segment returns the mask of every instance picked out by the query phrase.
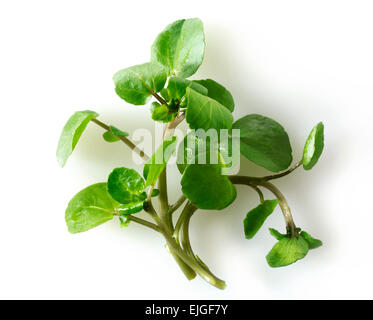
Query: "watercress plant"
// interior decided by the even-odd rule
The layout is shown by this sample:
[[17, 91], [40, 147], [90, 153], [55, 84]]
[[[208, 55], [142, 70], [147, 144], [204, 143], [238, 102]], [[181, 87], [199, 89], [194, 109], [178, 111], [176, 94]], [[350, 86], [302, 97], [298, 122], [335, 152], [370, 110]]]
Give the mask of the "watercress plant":
[[[266, 257], [270, 267], [284, 267], [305, 257], [309, 250], [321, 246], [322, 242], [295, 225], [288, 203], [282, 193], [271, 181], [289, 174], [300, 166], [309, 171], [317, 162], [324, 147], [324, 125], [320, 122], [312, 129], [304, 146], [303, 158], [292, 166], [292, 151], [288, 135], [279, 123], [263, 115], [249, 114], [235, 121], [232, 114], [235, 106], [231, 93], [223, 86], [212, 79], [198, 80], [188, 80], [197, 70], [202, 63], [205, 47], [205, 40], [202, 22], [196, 18], [176, 21], [165, 28], [158, 36], [152, 45], [150, 62], [120, 70], [113, 77], [116, 92], [120, 98], [133, 105], [144, 105], [154, 98], [150, 108], [152, 119], [165, 124], [163, 142], [151, 157], [130, 140], [128, 133], [98, 120], [99, 115], [93, 111], [80, 111], [71, 116], [64, 127], [59, 142], [57, 152], [58, 163], [63, 167], [76, 146], [81, 135], [90, 122], [104, 128], [103, 138], [108, 142], [123, 142], [146, 162], [142, 173], [126, 167], [114, 168], [106, 181], [89, 186], [75, 195], [69, 203], [65, 215], [68, 230], [73, 234], [86, 231], [116, 217], [120, 220], [122, 226], [128, 226], [132, 221], [160, 233], [164, 236], [168, 249], [188, 279], [194, 279], [197, 274], [211, 284], [221, 289], [225, 289], [225, 282], [214, 275], [202, 260], [194, 252], [189, 241], [189, 227], [191, 218], [198, 209], [211, 210], [221, 210], [229, 206], [235, 199], [237, 194], [235, 184], [247, 185], [259, 195], [259, 205], [247, 213], [243, 223], [244, 236], [248, 239], [253, 238], [278, 205], [283, 213], [286, 225], [284, 234], [270, 228], [270, 233], [277, 241]], [[223, 174], [223, 169], [234, 165], [223, 155], [230, 154], [235, 143], [239, 145], [241, 154], [249, 160], [277, 174], [260, 177]], [[177, 152], [177, 165], [181, 175], [181, 197], [171, 205], [168, 199], [166, 170], [168, 160]], [[192, 130], [178, 146], [174, 132], [176, 127], [185, 120]], [[201, 131], [206, 132], [213, 130], [228, 132], [226, 144], [221, 138], [202, 139]], [[264, 200], [263, 189], [267, 189], [274, 195], [274, 199]], [[148, 219], [139, 218], [136, 213], [144, 210], [148, 215]], [[159, 211], [154, 208], [152, 197], [159, 201]], [[239, 130], [239, 138], [234, 138], [233, 129]], [[175, 212], [183, 206], [181, 213], [176, 220]]]

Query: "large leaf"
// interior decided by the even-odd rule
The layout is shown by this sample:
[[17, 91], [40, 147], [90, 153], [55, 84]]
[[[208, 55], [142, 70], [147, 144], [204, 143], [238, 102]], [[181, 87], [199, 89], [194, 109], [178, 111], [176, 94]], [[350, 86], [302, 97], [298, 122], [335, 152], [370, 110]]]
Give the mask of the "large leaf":
[[230, 111], [225, 107], [219, 103], [215, 100], [201, 94], [190, 88], [187, 88], [186, 91], [186, 97], [185, 95], [187, 109], [186, 114], [186, 119], [191, 129], [198, 129], [200, 128], [206, 130], [206, 131], [211, 128], [218, 130], [223, 129], [231, 129], [233, 121], [233, 117]]
[[85, 111], [79, 111], [74, 113], [69, 119], [65, 125], [62, 131], [59, 141], [57, 151], [57, 161], [62, 168], [66, 163], [67, 160], [72, 153], [78, 141], [90, 120], [94, 118], [98, 117], [98, 114], [92, 111], [87, 110]]
[[168, 97], [169, 97], [176, 100], [181, 101], [184, 96], [186, 93], [186, 88], [189, 87], [201, 94], [206, 95], [208, 94], [208, 89], [203, 86], [199, 84], [194, 81], [192, 81], [179, 77], [171, 77], [168, 82], [167, 90], [168, 92]]
[[278, 172], [288, 168], [292, 161], [292, 151], [288, 135], [280, 124], [269, 118], [256, 114], [250, 114], [236, 121], [231, 128], [236, 129], [240, 129], [240, 140], [241, 152], [246, 158], [259, 165], [273, 172]]
[[221, 174], [221, 165], [207, 165], [190, 164], [185, 170], [181, 180], [182, 191], [189, 200], [197, 207], [203, 209], [209, 209], [220, 210], [225, 208], [235, 200], [236, 196], [236, 190], [234, 186], [230, 181], [227, 176]]
[[121, 209], [132, 208], [137, 207], [145, 201], [146, 195], [144, 191], [145, 187], [145, 181], [137, 171], [129, 168], [121, 167], [113, 170], [109, 176], [108, 181], [108, 191], [113, 198], [117, 201], [122, 204]]
[[147, 103], [153, 92], [158, 92], [162, 90], [167, 80], [167, 70], [162, 65], [155, 62], [150, 62], [134, 66], [121, 70], [114, 74], [113, 79], [115, 86], [116, 93], [127, 102], [136, 105], [143, 105]]
[[107, 192], [107, 183], [97, 183], [84, 189], [74, 196], [69, 203], [65, 213], [65, 219], [69, 232], [76, 233], [86, 231], [103, 223], [112, 219], [119, 205]]
[[162, 64], [167, 68], [170, 75], [177, 75], [186, 78], [194, 74], [201, 64], [204, 56], [205, 42], [202, 20], [195, 18], [193, 19], [184, 19], [176, 21], [166, 27], [157, 37], [152, 45], [151, 54], [151, 60]]
[[266, 200], [260, 204], [255, 208], [248, 212], [244, 220], [244, 229], [245, 237], [248, 239], [252, 239], [264, 223], [267, 218], [274, 210], [278, 202], [277, 198], [273, 200]]
[[211, 98], [217, 101], [224, 106], [230, 111], [233, 112], [235, 104], [234, 103], [233, 97], [229, 91], [224, 87], [222, 85], [211, 79], [207, 79], [203, 80], [194, 80], [193, 82], [199, 83], [200, 84], [208, 90], [208, 94], [207, 95]]
[[310, 170], [317, 162], [322, 153], [324, 146], [324, 126], [322, 122], [320, 122], [314, 127], [309, 135], [304, 147], [302, 163], [305, 170]]
[[268, 264], [272, 267], [281, 267], [289, 265], [303, 258], [307, 255], [309, 248], [307, 241], [303, 237], [299, 236], [294, 238], [285, 237], [278, 241], [271, 250], [266, 257]]
[[162, 144], [156, 151], [144, 166], [143, 174], [146, 180], [146, 186], [153, 185], [157, 182], [158, 178], [166, 166], [169, 160], [176, 148], [176, 138], [177, 137], [173, 136], [163, 142]]

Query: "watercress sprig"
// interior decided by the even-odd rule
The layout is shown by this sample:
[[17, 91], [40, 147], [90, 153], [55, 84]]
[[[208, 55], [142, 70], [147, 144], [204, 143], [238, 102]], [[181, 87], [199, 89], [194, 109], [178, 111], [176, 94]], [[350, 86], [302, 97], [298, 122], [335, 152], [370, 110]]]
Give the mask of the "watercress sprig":
[[[117, 95], [128, 103], [138, 106], [151, 103], [150, 112], [153, 120], [164, 124], [163, 142], [150, 157], [129, 138], [130, 134], [98, 119], [98, 113], [88, 110], [75, 112], [64, 126], [57, 148], [57, 161], [62, 168], [75, 148], [82, 134], [90, 122], [104, 129], [103, 137], [108, 143], [122, 142], [145, 160], [142, 174], [128, 167], [114, 168], [106, 181], [91, 185], [76, 194], [69, 203], [65, 213], [66, 222], [69, 232], [76, 233], [86, 231], [117, 217], [124, 228], [133, 221], [163, 235], [168, 249], [187, 278], [191, 280], [197, 275], [219, 289], [225, 289], [225, 282], [213, 274], [210, 269], [193, 250], [189, 237], [190, 220], [200, 209], [218, 211], [226, 208], [237, 198], [236, 184], [246, 185], [258, 194], [259, 204], [245, 215], [243, 226], [244, 236], [249, 240], [255, 236], [278, 205], [282, 212], [285, 222], [285, 234], [270, 227], [270, 234], [278, 241], [266, 256], [268, 264], [272, 267], [283, 267], [304, 258], [310, 250], [321, 246], [322, 242], [296, 226], [288, 203], [283, 194], [271, 181], [291, 173], [302, 165], [305, 170], [313, 169], [324, 148], [324, 125], [320, 122], [312, 129], [305, 143], [302, 158], [292, 166], [292, 150], [288, 135], [283, 127], [273, 119], [257, 114], [249, 114], [235, 121], [232, 114], [236, 105], [231, 93], [222, 85], [212, 79], [196, 80], [187, 79], [197, 71], [202, 62], [205, 48], [205, 39], [202, 22], [196, 18], [175, 21], [164, 29], [157, 37], [152, 45], [150, 61], [118, 71], [113, 78]], [[261, 177], [223, 174], [223, 169], [228, 169], [236, 165], [229, 157], [237, 144], [243, 157], [275, 174]], [[171, 156], [177, 152], [177, 166], [182, 176], [180, 183], [181, 195], [175, 203], [169, 204], [167, 182], [167, 166]], [[176, 140], [175, 130], [184, 120], [193, 131], [187, 134], [181, 142]], [[223, 141], [222, 135], [209, 135], [215, 132], [226, 132], [227, 142]], [[146, 219], [135, 216], [140, 210], [147, 213]], [[268, 190], [274, 198], [266, 199], [262, 190]], [[159, 210], [155, 209], [153, 203], [154, 197], [160, 203]], [[174, 212], [183, 207], [177, 220]], [[239, 129], [239, 137], [233, 134]]]

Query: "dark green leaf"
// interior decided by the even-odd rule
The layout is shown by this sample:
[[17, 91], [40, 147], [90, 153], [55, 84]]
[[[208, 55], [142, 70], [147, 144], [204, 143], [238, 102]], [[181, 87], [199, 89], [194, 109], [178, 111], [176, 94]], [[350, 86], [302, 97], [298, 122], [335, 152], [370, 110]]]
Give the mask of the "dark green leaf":
[[311, 235], [304, 231], [303, 230], [300, 234], [300, 236], [304, 238], [307, 242], [309, 246], [309, 249], [314, 249], [319, 247], [323, 245], [322, 241], [314, 238]]
[[163, 89], [167, 79], [167, 70], [160, 64], [153, 62], [138, 65], [118, 71], [113, 77], [116, 93], [127, 102], [136, 105], [143, 105], [147, 103], [153, 92], [158, 92]]
[[120, 139], [115, 135], [111, 132], [109, 131], [107, 131], [103, 133], [103, 136], [104, 140], [110, 143], [119, 141]]
[[163, 142], [163, 143], [156, 151], [144, 166], [143, 174], [146, 180], [146, 186], [153, 185], [157, 182], [158, 178], [166, 166], [169, 160], [176, 148], [176, 138], [177, 137], [173, 136]]
[[208, 90], [208, 94], [207, 95], [211, 98], [217, 101], [224, 106], [230, 111], [233, 112], [235, 104], [234, 103], [233, 97], [229, 91], [224, 87], [222, 85], [211, 79], [207, 79], [203, 80], [194, 80], [193, 82], [199, 83], [200, 84]]
[[118, 137], [127, 137], [129, 134], [128, 133], [123, 131], [119, 129], [114, 126], [111, 125], [109, 126], [112, 133]]
[[293, 238], [287, 237], [283, 238], [278, 242], [274, 246], [271, 250], [266, 257], [268, 264], [272, 267], [281, 267], [289, 265], [303, 258], [308, 254], [309, 246], [306, 240], [299, 236]]
[[65, 125], [62, 131], [59, 141], [57, 151], [57, 161], [62, 168], [66, 163], [67, 160], [72, 153], [79, 139], [86, 127], [90, 120], [99, 116], [98, 114], [92, 111], [87, 110], [85, 111], [79, 111], [74, 113], [69, 119]]
[[305, 170], [310, 170], [317, 162], [322, 153], [324, 146], [324, 126], [322, 122], [320, 122], [314, 127], [309, 135], [304, 147], [303, 156], [303, 166]]
[[186, 92], [186, 88], [189, 87], [194, 90], [203, 95], [207, 95], [208, 94], [208, 90], [203, 86], [193, 81], [188, 80], [180, 77], [171, 77], [169, 80], [167, 88], [168, 94], [168, 96], [176, 100], [181, 101], [184, 96], [185, 96]]
[[288, 236], [286, 234], [282, 234], [278, 231], [276, 229], [270, 228], [269, 229], [270, 234], [278, 240], [280, 240], [286, 237]]
[[137, 206], [143, 203], [146, 197], [144, 192], [145, 186], [145, 181], [138, 172], [132, 169], [121, 167], [113, 170], [108, 179], [108, 191], [114, 199], [122, 204], [121, 209], [132, 208]]
[[259, 165], [273, 172], [278, 172], [288, 168], [292, 161], [292, 152], [289, 138], [283, 127], [275, 121], [269, 118], [256, 114], [250, 114], [236, 121], [233, 125], [232, 129], [240, 129], [241, 152], [246, 158]]
[[204, 56], [205, 42], [202, 22], [199, 19], [195, 18], [194, 19], [180, 20], [174, 22], [166, 27], [157, 37], [152, 46], [151, 53], [151, 60], [162, 64], [167, 68], [170, 75], [177, 75], [181, 77], [186, 78], [194, 74], [201, 64]]
[[150, 196], [154, 197], [157, 197], [159, 195], [160, 191], [157, 189], [153, 189], [152, 191], [152, 195]]
[[167, 105], [160, 105], [159, 103], [155, 102], [153, 102], [151, 107], [152, 117], [153, 120], [165, 123], [167, 123], [174, 120], [175, 116], [175, 112], [170, 111]]
[[225, 107], [213, 99], [212, 99], [197, 92], [190, 88], [186, 88], [186, 94], [185, 99], [187, 108], [186, 115], [186, 119], [191, 129], [198, 129], [200, 128], [206, 130], [206, 131], [211, 128], [218, 130], [223, 129], [231, 129], [233, 121], [233, 117], [230, 111]]
[[[143, 202], [139, 202], [139, 203], [124, 205], [120, 205], [122, 206], [118, 207], [118, 211], [123, 215], [127, 215], [139, 212], [143, 210]], [[145, 192], [143, 195], [144, 199], [146, 196]]]
[[211, 209], [220, 210], [225, 208], [235, 200], [236, 196], [236, 190], [234, 186], [230, 181], [227, 176], [221, 174], [221, 165], [207, 165], [190, 164], [185, 170], [181, 180], [182, 191], [189, 200], [197, 207], [203, 209]]
[[69, 203], [65, 213], [65, 219], [69, 232], [76, 233], [86, 231], [103, 223], [112, 219], [119, 205], [107, 192], [107, 183], [98, 183], [85, 188], [74, 196]]
[[249, 211], [244, 220], [244, 227], [245, 237], [248, 239], [252, 239], [264, 223], [267, 218], [274, 210], [278, 203], [277, 199], [272, 200], [266, 200], [250, 211]]

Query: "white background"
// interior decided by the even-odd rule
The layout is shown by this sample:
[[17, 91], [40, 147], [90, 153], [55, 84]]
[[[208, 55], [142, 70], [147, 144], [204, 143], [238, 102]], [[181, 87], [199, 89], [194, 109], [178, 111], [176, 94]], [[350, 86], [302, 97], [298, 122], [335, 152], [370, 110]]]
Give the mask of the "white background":
[[[215, 1], [36, 1], [3, 1], [0, 5], [1, 196], [0, 227], [0, 298], [21, 298], [208, 299], [279, 299], [372, 298], [372, 175], [373, 41], [373, 1]], [[223, 212], [198, 212], [192, 221], [191, 239], [195, 250], [218, 276], [227, 281], [226, 291], [217, 290], [199, 279], [188, 282], [165, 249], [163, 238], [154, 232], [134, 224], [123, 230], [115, 220], [81, 235], [68, 234], [64, 221], [66, 204], [75, 193], [89, 184], [105, 181], [112, 168], [125, 165], [141, 170], [132, 163], [130, 151], [122, 144], [107, 144], [101, 139], [102, 130], [94, 125], [89, 126], [65, 168], [60, 170], [54, 158], [60, 132], [66, 120], [76, 110], [92, 109], [100, 113], [103, 120], [131, 132], [138, 127], [154, 129], [148, 108], [128, 105], [115, 94], [111, 77], [118, 69], [149, 61], [151, 42], [167, 24], [177, 19], [199, 17], [204, 21], [207, 44], [204, 62], [194, 78], [211, 77], [225, 85], [234, 95], [236, 104], [235, 119], [249, 113], [258, 113], [275, 118], [287, 129], [292, 143], [294, 159], [298, 160], [309, 131], [319, 120], [325, 123], [326, 146], [320, 162], [310, 173], [299, 168], [295, 173], [276, 182], [289, 201], [297, 224], [324, 242], [324, 247], [310, 252], [306, 258], [286, 268], [272, 269], [267, 266], [265, 256], [275, 242], [266, 229], [270, 226], [284, 230], [280, 209], [276, 210], [256, 237], [249, 241], [244, 239], [242, 221], [247, 211], [257, 205], [257, 195], [245, 187], [238, 187], [238, 200]], [[172, 201], [179, 195], [179, 174], [171, 168], [169, 182]], [[265, 171], [242, 159], [241, 172], [261, 176]]]

